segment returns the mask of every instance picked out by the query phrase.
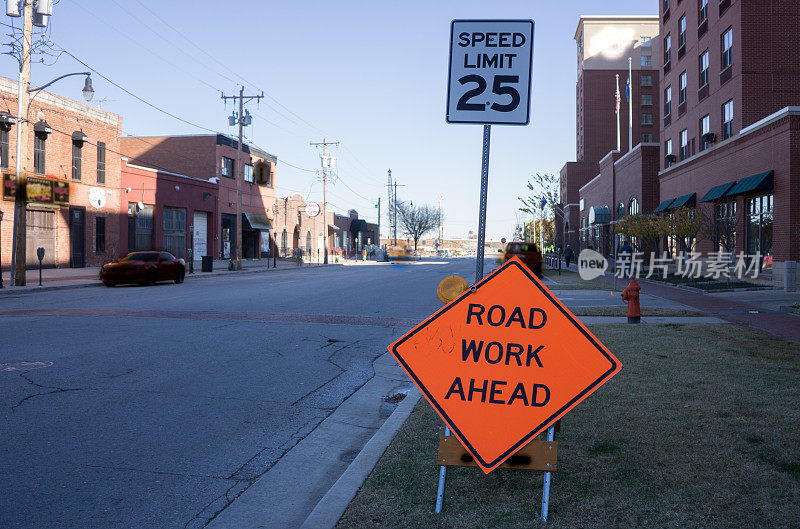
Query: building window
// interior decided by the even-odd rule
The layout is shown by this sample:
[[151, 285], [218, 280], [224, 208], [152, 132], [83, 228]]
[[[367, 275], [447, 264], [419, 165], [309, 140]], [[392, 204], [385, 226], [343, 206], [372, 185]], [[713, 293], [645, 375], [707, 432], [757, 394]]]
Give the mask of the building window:
[[686, 42], [686, 29], [687, 25], [686, 21], [686, 17], [684, 14], [679, 20], [679, 48], [685, 47]]
[[653, 139], [653, 137], [652, 133], [642, 133], [642, 140], [641, 138], [642, 143], [652, 143]]
[[685, 71], [679, 75], [679, 104], [682, 104], [686, 102], [687, 92], [687, 74]]
[[640, 86], [645, 87], [649, 87], [653, 86], [653, 82], [652, 75], [642, 75], [640, 78]]
[[106, 145], [102, 142], [97, 142], [97, 184], [105, 184], [106, 168]]
[[281, 240], [281, 249], [282, 255], [286, 256], [285, 255], [287, 251], [287, 232], [285, 229], [282, 231]]
[[228, 178], [234, 178], [234, 160], [228, 157], [222, 156], [221, 159], [221, 176]]
[[650, 36], [643, 36], [639, 39], [641, 39], [641, 47], [644, 48], [651, 48], [652, 46], [652, 37]]
[[652, 57], [649, 55], [641, 55], [640, 59], [641, 63], [641, 67], [646, 68], [650, 68], [652, 65]]
[[311, 255], [312, 247], [312, 240], [311, 233], [307, 231], [306, 242], [306, 253], [309, 257]]
[[736, 200], [714, 204], [714, 210], [713, 242], [720, 252], [726, 252], [735, 253], [736, 245]]
[[664, 44], [664, 63], [665, 65], [669, 63], [671, 59], [671, 35], [669, 34], [665, 37]]
[[105, 232], [106, 228], [105, 224], [106, 218], [104, 217], [95, 217], [95, 253], [105, 253]]
[[653, 115], [649, 113], [642, 113], [641, 116], [641, 124], [644, 125], [652, 125], [653, 123]]
[[628, 207], [628, 214], [633, 215], [639, 214], [640, 210], [638, 201], [635, 197], [630, 200]]
[[663, 4], [664, 10], [665, 13], [669, 11], [670, 9], [670, 4], [671, 4], [670, 0], [663, 0]]
[[723, 33], [721, 38], [722, 40], [721, 69], [724, 70], [729, 67], [732, 63], [732, 51], [733, 37], [732, 28], [730, 28], [724, 33]]
[[707, 85], [709, 81], [709, 53], [707, 49], [700, 57], [699, 66], [700, 75], [699, 76], [699, 87], [701, 88]]
[[672, 163], [670, 160], [671, 160], [671, 156], [673, 152], [672, 149], [672, 139], [668, 139], [665, 143], [665, 166], [666, 168], [670, 167]]
[[706, 115], [700, 119], [699, 131], [700, 135], [700, 151], [707, 149], [710, 143], [704, 140], [704, 136], [710, 132], [710, 115]]
[[77, 181], [81, 180], [82, 149], [83, 143], [84, 142], [73, 140], [72, 145], [72, 179]]
[[249, 164], [245, 164], [244, 167], [243, 178], [245, 182], [248, 182], [253, 183], [254, 181], [253, 170], [253, 166]]
[[267, 162], [259, 161], [255, 167], [255, 179], [257, 184], [261, 186], [265, 186], [272, 187], [271, 170], [271, 165]]
[[44, 134], [35, 133], [34, 138], [34, 172], [41, 175], [45, 174], [46, 135]]
[[9, 146], [9, 130], [3, 126], [0, 130], [0, 168], [7, 169], [9, 166], [9, 155], [10, 151]]
[[684, 160], [689, 157], [688, 132], [686, 128], [680, 132], [680, 160]]
[[722, 139], [724, 140], [729, 138], [733, 136], [733, 100], [730, 100], [723, 105], [722, 110]]
[[642, 94], [641, 97], [641, 105], [644, 106], [651, 106], [652, 104], [652, 95], [648, 94]]
[[749, 255], [759, 254], [763, 256], [772, 254], [773, 216], [773, 195], [766, 195], [758, 197], [750, 198], [746, 199], [746, 236], [747, 244], [746, 253]]
[[708, 16], [708, 0], [699, 0], [699, 24], [701, 24], [707, 20]]
[[671, 85], [665, 89], [664, 112], [665, 117], [671, 115], [671, 104], [672, 100]]

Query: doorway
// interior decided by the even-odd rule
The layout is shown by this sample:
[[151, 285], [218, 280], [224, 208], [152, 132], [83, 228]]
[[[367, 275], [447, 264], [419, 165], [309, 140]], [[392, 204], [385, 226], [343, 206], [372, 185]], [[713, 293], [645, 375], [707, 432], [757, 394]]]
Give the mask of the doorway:
[[75, 268], [81, 268], [85, 267], [85, 208], [81, 207], [71, 206], [69, 210], [70, 249], [70, 267]]

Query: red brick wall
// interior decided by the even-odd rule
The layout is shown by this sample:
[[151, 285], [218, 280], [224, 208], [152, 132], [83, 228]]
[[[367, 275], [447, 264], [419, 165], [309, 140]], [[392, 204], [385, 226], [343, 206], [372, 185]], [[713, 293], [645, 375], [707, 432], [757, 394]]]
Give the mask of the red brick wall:
[[[679, 197], [696, 191], [698, 202], [709, 189], [715, 186], [771, 170], [775, 170], [773, 244], [775, 261], [800, 260], [800, 213], [798, 206], [800, 198], [800, 116], [787, 116], [742, 137], [736, 138], [715, 147], [703, 155], [672, 167], [660, 175], [661, 197], [665, 199]], [[738, 196], [737, 201], [737, 251], [745, 251], [744, 202], [746, 197]], [[709, 241], [701, 241], [697, 251], [706, 252], [713, 250]], [[712, 212], [712, 206], [704, 203], [700, 208], [709, 216]]]
[[[44, 119], [53, 130], [46, 142], [45, 174], [56, 179], [69, 181], [70, 185], [70, 205], [85, 207], [85, 265], [90, 266], [99, 265], [114, 255], [118, 248], [120, 193], [120, 147], [121, 117], [83, 104], [41, 91], [31, 102], [29, 116], [32, 125], [28, 127], [27, 141], [22, 167], [33, 174], [33, 147], [34, 143], [33, 122]], [[60, 267], [70, 267], [69, 209], [65, 207], [57, 208], [41, 208], [29, 205], [29, 209], [47, 209], [56, 211], [56, 265]], [[13, 225], [13, 202], [0, 201], [0, 208], [4, 213], [0, 241], [2, 245], [2, 269], [10, 268]], [[82, 177], [80, 181], [71, 180], [72, 154], [72, 132], [83, 130], [89, 140], [82, 147]], [[17, 116], [17, 83], [0, 77], [0, 109]], [[97, 184], [97, 141], [106, 143], [106, 167], [104, 184]], [[106, 217], [105, 252], [95, 252], [96, 217]], [[17, 125], [13, 125], [9, 134], [9, 169], [13, 171], [16, 164], [16, 147]], [[89, 191], [93, 188], [101, 188], [105, 197], [105, 204], [99, 209], [89, 204]]]

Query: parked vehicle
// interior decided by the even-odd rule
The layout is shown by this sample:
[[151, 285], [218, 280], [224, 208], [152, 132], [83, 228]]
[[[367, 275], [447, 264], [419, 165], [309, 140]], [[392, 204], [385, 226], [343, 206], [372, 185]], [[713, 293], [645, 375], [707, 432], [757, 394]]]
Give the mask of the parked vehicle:
[[542, 254], [535, 243], [517, 242], [511, 242], [507, 244], [503, 257], [503, 263], [515, 256], [520, 258], [527, 267], [539, 277], [542, 277]]
[[146, 251], [130, 253], [117, 261], [103, 266], [100, 273], [100, 278], [104, 285], [109, 287], [122, 283], [137, 283], [151, 285], [159, 281], [172, 280], [176, 283], [182, 283], [185, 276], [186, 266], [184, 260], [176, 258], [170, 252]]

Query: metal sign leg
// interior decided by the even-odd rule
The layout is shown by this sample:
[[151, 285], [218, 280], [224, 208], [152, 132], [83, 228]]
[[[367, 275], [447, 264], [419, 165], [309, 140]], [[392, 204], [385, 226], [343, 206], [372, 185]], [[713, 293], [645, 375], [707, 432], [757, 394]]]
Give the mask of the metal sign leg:
[[[483, 130], [483, 142], [479, 215], [476, 268], [476, 275], [475, 284], [483, 279], [485, 234], [487, 198], [488, 188], [488, 178], [491, 125], [484, 125]], [[435, 513], [440, 513], [442, 507], [446, 475], [446, 466], [440, 466]], [[445, 436], [452, 435], [448, 426], [445, 427]]]
[[[443, 500], [445, 482], [446, 474], [446, 466], [440, 466], [439, 479], [437, 491], [437, 496], [436, 500], [435, 513], [438, 514], [441, 512]], [[451, 433], [448, 425], [445, 429], [445, 436], [449, 436]]]
[[[547, 522], [549, 503], [549, 498], [551, 478], [551, 472], [544, 472], [544, 478], [543, 491], [541, 513], [541, 518], [543, 522]], [[552, 442], [554, 439], [555, 426], [551, 426], [547, 431], [547, 441]]]

